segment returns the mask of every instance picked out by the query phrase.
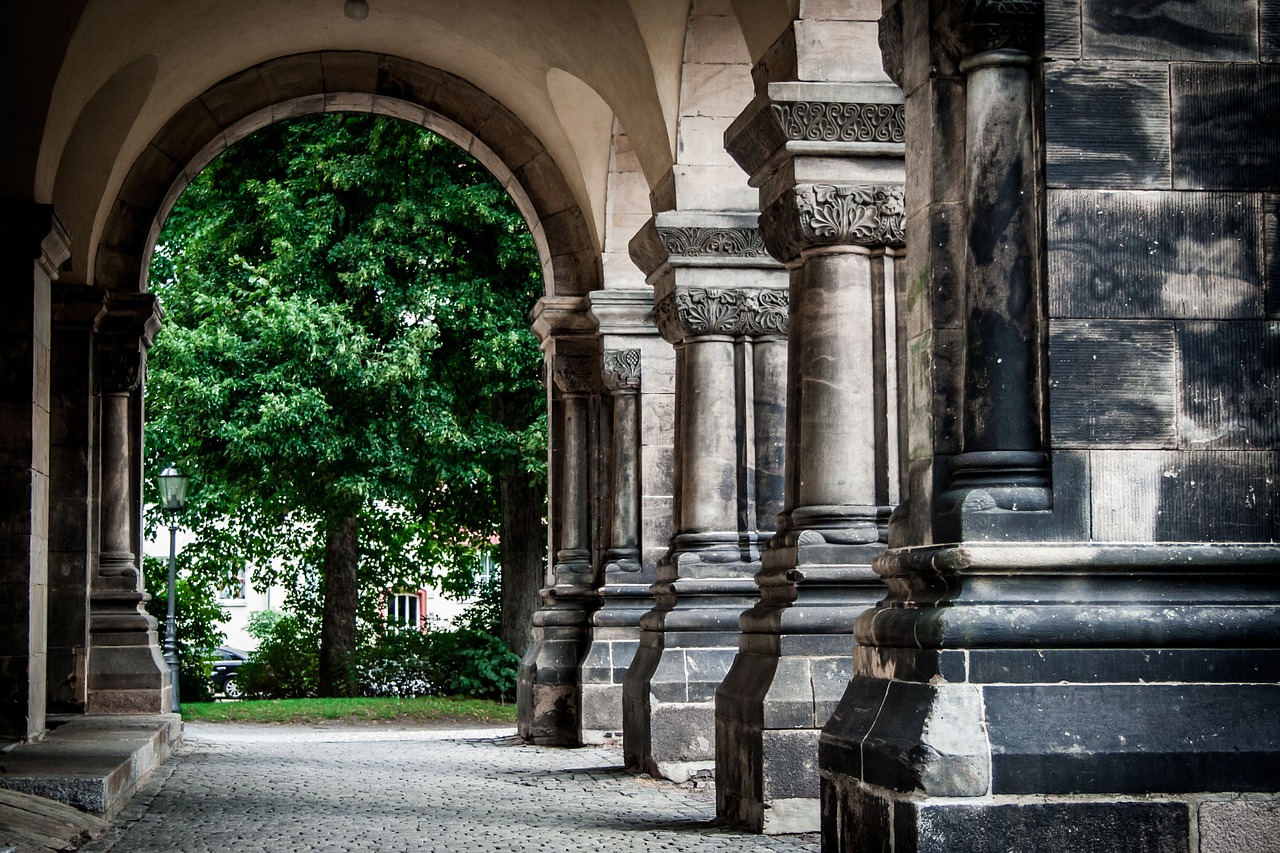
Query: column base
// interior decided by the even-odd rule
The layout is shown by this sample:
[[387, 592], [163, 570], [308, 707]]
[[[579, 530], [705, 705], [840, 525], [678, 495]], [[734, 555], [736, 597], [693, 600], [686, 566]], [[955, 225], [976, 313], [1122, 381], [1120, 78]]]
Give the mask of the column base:
[[978, 800], [928, 800], [894, 793], [846, 779], [823, 778], [823, 850], [846, 850], [870, 853], [950, 853], [961, 849], [970, 853], [1002, 853], [1009, 850], [1079, 851], [1106, 853], [1265, 853], [1274, 849], [1274, 839], [1280, 835], [1280, 796], [1224, 797], [1218, 794], [1187, 797], [991, 797]]
[[821, 737], [819, 755], [824, 791], [823, 830], [832, 849], [903, 851], [956, 849], [1187, 850], [1201, 802], [1271, 798], [1280, 788], [1280, 734], [1272, 723], [1280, 703], [1280, 549], [1272, 545], [969, 544], [892, 551], [875, 565], [890, 585], [886, 600], [858, 619], [854, 677]]
[[581, 742], [585, 744], [601, 744], [621, 741], [623, 733], [623, 680], [639, 646], [641, 618], [651, 609], [653, 601], [648, 584], [607, 584], [600, 589], [605, 603], [593, 616], [590, 643], [580, 669], [581, 697]]
[[627, 768], [680, 782], [697, 775], [711, 775], [715, 765], [715, 693], [737, 653], [740, 614], [754, 603], [759, 592], [752, 579], [760, 564], [728, 560], [729, 548], [706, 553], [681, 552], [659, 567], [659, 581], [653, 587], [658, 604], [642, 618], [639, 646], [623, 682], [624, 754]]
[[156, 620], [142, 610], [147, 596], [136, 589], [136, 572], [122, 572], [110, 577], [97, 579], [98, 588], [90, 596], [88, 671], [85, 710], [86, 714], [162, 714], [172, 711], [174, 686], [159, 647]]
[[[820, 729], [836, 708], [852, 674], [853, 625], [857, 615], [883, 597], [884, 587], [869, 565], [885, 548], [878, 544], [832, 544], [814, 530], [783, 536], [764, 556], [764, 567], [756, 579], [762, 588], [763, 600], [740, 617], [742, 632], [737, 656], [716, 697], [716, 787], [718, 819], [751, 831], [774, 834], [819, 831], [817, 754]], [[869, 534], [874, 541], [877, 532], [872, 522]]]
[[579, 664], [589, 637], [589, 611], [597, 600], [589, 588], [566, 584], [542, 590], [543, 608], [533, 615], [532, 641], [521, 663], [517, 679], [518, 734], [525, 741], [539, 745], [562, 746], [579, 746], [580, 705]]

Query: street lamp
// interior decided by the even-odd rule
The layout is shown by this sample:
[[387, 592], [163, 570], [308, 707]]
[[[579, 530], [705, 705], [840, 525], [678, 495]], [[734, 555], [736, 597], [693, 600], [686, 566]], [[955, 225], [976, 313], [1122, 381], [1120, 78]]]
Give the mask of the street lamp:
[[170, 540], [170, 550], [168, 570], [168, 593], [164, 645], [164, 658], [170, 670], [173, 694], [173, 712], [180, 711], [179, 664], [176, 636], [175, 606], [176, 600], [176, 537], [178, 517], [184, 508], [189, 478], [175, 467], [171, 466], [164, 469], [159, 476], [161, 507], [169, 520]]

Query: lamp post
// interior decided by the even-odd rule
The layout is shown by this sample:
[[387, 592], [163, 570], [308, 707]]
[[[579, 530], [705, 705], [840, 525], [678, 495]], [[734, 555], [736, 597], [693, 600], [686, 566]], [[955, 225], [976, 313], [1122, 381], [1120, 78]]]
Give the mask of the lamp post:
[[171, 466], [163, 470], [159, 476], [162, 509], [169, 519], [170, 547], [168, 570], [168, 588], [167, 607], [163, 648], [165, 660], [170, 670], [173, 694], [172, 711], [181, 711], [179, 681], [179, 661], [177, 648], [175, 610], [176, 596], [176, 537], [178, 517], [185, 505], [188, 478], [175, 467]]

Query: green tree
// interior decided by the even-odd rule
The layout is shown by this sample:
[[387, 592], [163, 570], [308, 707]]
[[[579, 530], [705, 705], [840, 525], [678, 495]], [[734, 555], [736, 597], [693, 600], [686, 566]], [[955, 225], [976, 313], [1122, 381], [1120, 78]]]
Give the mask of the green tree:
[[189, 561], [196, 570], [227, 575], [246, 561], [271, 568], [258, 579], [315, 585], [322, 611], [320, 692], [341, 696], [352, 691], [358, 610], [372, 620], [381, 590], [420, 581], [422, 566], [446, 566], [445, 587], [465, 588], [492, 534], [501, 531], [503, 574], [515, 590], [523, 577], [540, 575], [545, 475], [545, 415], [537, 377], [540, 355], [526, 316], [542, 287], [531, 236], [498, 180], [456, 146], [414, 125], [380, 117], [332, 113], [273, 125], [236, 144], [200, 173], [183, 194], [160, 235], [150, 278], [166, 312], [165, 325], [148, 357], [148, 461], [154, 469], [174, 460], [193, 475], [194, 492], [186, 524], [198, 534]]

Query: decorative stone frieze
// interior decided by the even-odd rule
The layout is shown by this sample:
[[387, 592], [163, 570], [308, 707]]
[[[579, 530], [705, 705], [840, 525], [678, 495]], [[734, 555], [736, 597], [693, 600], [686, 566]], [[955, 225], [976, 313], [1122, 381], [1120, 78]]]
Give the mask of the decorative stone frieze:
[[899, 185], [856, 185], [800, 184], [780, 196], [761, 214], [762, 230], [774, 256], [786, 260], [797, 257], [802, 250], [822, 246], [851, 245], [899, 248], [905, 245], [905, 215], [903, 187]]
[[832, 156], [901, 156], [905, 149], [905, 115], [901, 91], [896, 86], [872, 83], [844, 84], [810, 84], [785, 82], [768, 84], [766, 92], [754, 100], [726, 132], [726, 146], [729, 153], [752, 178], [752, 183], [758, 185], [788, 157], [803, 155]]
[[741, 336], [786, 335], [788, 326], [788, 292], [780, 289], [751, 289], [688, 288], [677, 290], [657, 304], [654, 311], [659, 328], [666, 339], [675, 342], [690, 336], [714, 335]]
[[602, 382], [605, 388], [613, 393], [636, 391], [640, 388], [641, 368], [641, 352], [638, 348], [624, 350], [603, 350]]
[[672, 211], [658, 214], [651, 218], [629, 243], [629, 252], [636, 265], [645, 272], [651, 285], [673, 267], [772, 267], [776, 265], [759, 234], [756, 214], [695, 211]]
[[743, 257], [747, 258], [767, 257], [767, 251], [756, 228], [665, 227], [658, 227], [657, 231], [668, 254], [689, 258], [694, 257]]
[[905, 139], [904, 105], [888, 103], [783, 102], [769, 105], [787, 139], [798, 141], [904, 143]]

